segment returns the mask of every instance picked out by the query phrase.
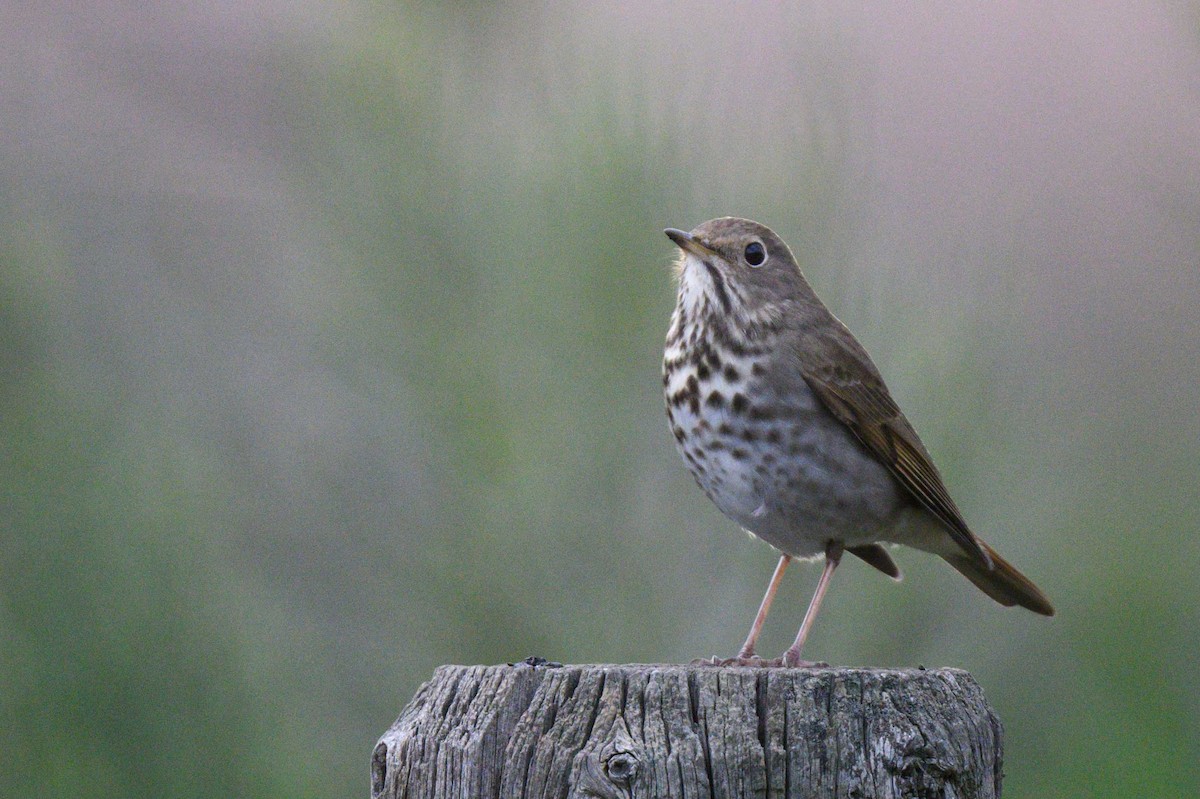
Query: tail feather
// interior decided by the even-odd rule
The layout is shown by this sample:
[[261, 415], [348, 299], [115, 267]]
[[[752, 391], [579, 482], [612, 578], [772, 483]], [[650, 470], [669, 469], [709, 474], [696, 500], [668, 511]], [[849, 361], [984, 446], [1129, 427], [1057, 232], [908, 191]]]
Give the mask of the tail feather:
[[994, 600], [1005, 606], [1019, 605], [1041, 615], [1053, 616], [1055, 611], [1047, 597], [1028, 579], [984, 542], [978, 541], [983, 550], [993, 560], [993, 568], [989, 570], [986, 566], [965, 553], [943, 554], [943, 559]]

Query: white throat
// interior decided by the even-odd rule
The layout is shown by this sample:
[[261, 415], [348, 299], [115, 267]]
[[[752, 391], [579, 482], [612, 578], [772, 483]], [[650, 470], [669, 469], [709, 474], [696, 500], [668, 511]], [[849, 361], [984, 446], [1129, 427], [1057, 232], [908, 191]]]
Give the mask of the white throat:
[[679, 266], [678, 278], [679, 282], [679, 305], [689, 318], [693, 318], [703, 309], [719, 302], [716, 296], [716, 290], [712, 277], [703, 263], [698, 257], [686, 252]]

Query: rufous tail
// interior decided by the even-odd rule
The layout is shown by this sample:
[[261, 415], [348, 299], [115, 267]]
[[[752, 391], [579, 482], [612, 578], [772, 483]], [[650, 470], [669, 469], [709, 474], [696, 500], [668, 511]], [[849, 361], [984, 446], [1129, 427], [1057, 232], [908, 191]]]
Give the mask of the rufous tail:
[[965, 553], [959, 554], [942, 555], [943, 559], [994, 600], [1005, 606], [1019, 605], [1041, 615], [1053, 616], [1055, 611], [1047, 597], [1028, 579], [984, 542], [979, 540], [980, 545], [993, 561], [994, 568], [989, 570], [986, 565], [977, 561]]

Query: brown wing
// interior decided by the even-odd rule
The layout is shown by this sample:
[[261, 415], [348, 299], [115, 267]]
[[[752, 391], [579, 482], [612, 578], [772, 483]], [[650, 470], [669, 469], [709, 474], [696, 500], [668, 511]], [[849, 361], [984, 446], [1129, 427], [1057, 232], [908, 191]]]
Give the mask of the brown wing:
[[902, 578], [900, 570], [886, 549], [881, 544], [871, 544], [852, 547], [848, 547], [846, 551], [856, 556], [869, 565], [877, 569], [893, 579], [898, 581]]
[[915, 431], [897, 406], [865, 352], [859, 348], [849, 349], [841, 345], [835, 357], [823, 359], [824, 363], [836, 365], [802, 369], [805, 380], [832, 414], [849, 427], [865, 446], [883, 462], [915, 499], [944, 523], [955, 541], [968, 553], [992, 569], [992, 560], [976, 539], [949, 494], [937, 470]]

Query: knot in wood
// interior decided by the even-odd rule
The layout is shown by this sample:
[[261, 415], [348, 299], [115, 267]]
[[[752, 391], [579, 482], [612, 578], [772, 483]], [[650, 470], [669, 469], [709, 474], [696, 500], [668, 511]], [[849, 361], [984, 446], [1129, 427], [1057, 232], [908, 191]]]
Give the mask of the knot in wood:
[[579, 753], [575, 770], [571, 780], [572, 791], [568, 797], [595, 797], [599, 799], [631, 799], [643, 756], [643, 748], [633, 740], [623, 719], [617, 718], [613, 724], [607, 736], [599, 748], [587, 749]]
[[632, 753], [618, 752], [604, 760], [605, 771], [610, 780], [621, 783], [629, 783], [636, 774], [639, 762], [637, 758]]

